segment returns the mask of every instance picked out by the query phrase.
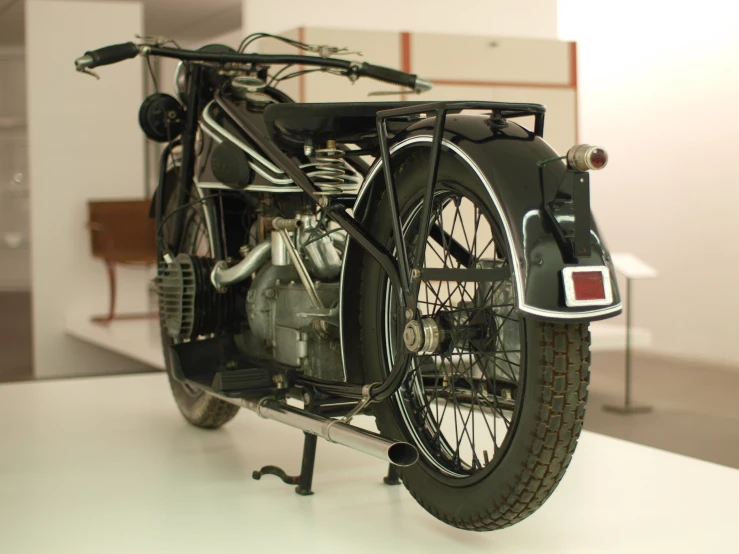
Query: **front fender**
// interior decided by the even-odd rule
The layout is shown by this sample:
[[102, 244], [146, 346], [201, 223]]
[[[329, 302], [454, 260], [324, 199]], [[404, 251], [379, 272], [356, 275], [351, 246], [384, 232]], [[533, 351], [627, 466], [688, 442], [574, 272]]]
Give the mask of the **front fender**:
[[[621, 312], [621, 302], [611, 258], [596, 224], [591, 216], [591, 256], [578, 259], [576, 264], [567, 262], [542, 210], [543, 201], [538, 162], [558, 155], [542, 138], [510, 120], [501, 125], [495, 124], [486, 116], [460, 114], [447, 116], [443, 148], [470, 166], [483, 183], [502, 217], [502, 226], [511, 256], [517, 310], [526, 315], [552, 321], [587, 321], [612, 317]], [[562, 268], [573, 266], [607, 266], [614, 297], [611, 304], [597, 307], [568, 307], [565, 302], [562, 278]], [[402, 159], [417, 148], [429, 148], [433, 136], [434, 117], [416, 123], [391, 147], [392, 163], [401, 163]], [[361, 223], [367, 218], [373, 195], [381, 194], [385, 187], [379, 159], [370, 169], [354, 204], [354, 217]], [[363, 249], [351, 241], [347, 242], [342, 273], [342, 299], [350, 297], [357, 282], [351, 273], [356, 270]], [[560, 183], [567, 169], [563, 162], [545, 164], [541, 171], [546, 182]]]

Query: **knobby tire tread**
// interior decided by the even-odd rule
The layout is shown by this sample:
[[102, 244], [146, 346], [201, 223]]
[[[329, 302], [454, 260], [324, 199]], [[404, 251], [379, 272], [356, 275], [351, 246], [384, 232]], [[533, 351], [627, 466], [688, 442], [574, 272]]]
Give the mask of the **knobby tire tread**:
[[518, 483], [508, 491], [506, 500], [473, 518], [467, 519], [456, 519], [430, 505], [420, 491], [407, 487], [416, 501], [434, 516], [451, 525], [465, 530], [484, 531], [501, 529], [520, 522], [538, 510], [557, 487], [569, 465], [582, 429], [589, 384], [590, 336], [587, 325], [536, 323], [541, 339], [542, 354], [540, 379], [543, 386], [536, 428], [528, 458], [523, 461], [521, 470], [517, 478]]

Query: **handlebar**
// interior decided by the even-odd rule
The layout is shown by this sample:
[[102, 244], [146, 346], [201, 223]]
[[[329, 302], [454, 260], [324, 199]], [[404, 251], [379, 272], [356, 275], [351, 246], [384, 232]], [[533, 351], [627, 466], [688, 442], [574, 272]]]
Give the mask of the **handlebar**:
[[75, 67], [80, 71], [106, 65], [110, 65], [122, 61], [136, 57], [139, 53], [139, 47], [131, 41], [126, 43], [112, 45], [95, 50], [85, 52], [83, 56], [75, 60]]
[[136, 57], [140, 53], [189, 61], [221, 63], [282, 64], [291, 64], [315, 66], [344, 70], [347, 75], [354, 78], [364, 76], [389, 83], [408, 87], [417, 92], [423, 92], [431, 89], [431, 83], [412, 74], [390, 68], [364, 63], [360, 64], [346, 60], [334, 59], [313, 56], [293, 55], [247, 54], [232, 52], [217, 52], [197, 51], [137, 44], [131, 42], [108, 46], [87, 52], [75, 60], [75, 66], [78, 71], [84, 72], [99, 66], [108, 65]]
[[360, 67], [357, 73], [383, 82], [405, 86], [412, 89], [417, 92], [423, 92], [431, 89], [431, 83], [425, 80], [420, 78], [416, 75], [393, 69], [382, 66], [373, 65], [365, 62]]

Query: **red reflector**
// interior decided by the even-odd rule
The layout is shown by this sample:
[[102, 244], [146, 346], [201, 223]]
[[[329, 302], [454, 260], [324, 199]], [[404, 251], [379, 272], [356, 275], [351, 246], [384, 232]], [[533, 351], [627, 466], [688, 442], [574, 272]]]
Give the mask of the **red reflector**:
[[602, 148], [596, 148], [590, 152], [589, 157], [590, 166], [594, 169], [598, 170], [603, 168], [607, 164], [608, 158], [607, 153]]
[[599, 271], [582, 271], [572, 273], [572, 278], [574, 286], [575, 299], [578, 301], [589, 300], [601, 300], [606, 298], [605, 290], [603, 280], [603, 273]]

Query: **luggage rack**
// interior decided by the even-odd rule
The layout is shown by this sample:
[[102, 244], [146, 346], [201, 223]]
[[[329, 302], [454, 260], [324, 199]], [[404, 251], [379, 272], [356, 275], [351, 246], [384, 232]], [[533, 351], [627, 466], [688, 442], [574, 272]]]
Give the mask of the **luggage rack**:
[[464, 110], [471, 110], [490, 111], [496, 119], [507, 119], [530, 116], [535, 116], [535, 124], [534, 133], [538, 136], [543, 137], [545, 105], [530, 103], [517, 103], [486, 101], [444, 101], [440, 102], [416, 103], [401, 107], [384, 110], [377, 112], [378, 132], [382, 135], [382, 127], [387, 120], [423, 114], [435, 113], [437, 117], [445, 118], [447, 113], [458, 113]]
[[[439, 159], [447, 114], [470, 110], [488, 111], [492, 113], [493, 121], [502, 123], [505, 119], [530, 116], [535, 116], [534, 135], [543, 137], [545, 107], [539, 104], [478, 101], [448, 101], [411, 105], [377, 112], [377, 129], [387, 195], [390, 207], [397, 254], [397, 260], [400, 285], [406, 306], [415, 305], [414, 285], [411, 279], [411, 270], [408, 266], [408, 259], [402, 233], [397, 194], [393, 179], [390, 152], [388, 142], [387, 121], [391, 119], [406, 118], [423, 114], [429, 117], [434, 113], [436, 117], [430, 151], [428, 175], [418, 233], [420, 237], [427, 236], [430, 213], [438, 169]], [[417, 242], [414, 260], [421, 260], [425, 246], [421, 240]], [[464, 272], [463, 268], [455, 271]]]

